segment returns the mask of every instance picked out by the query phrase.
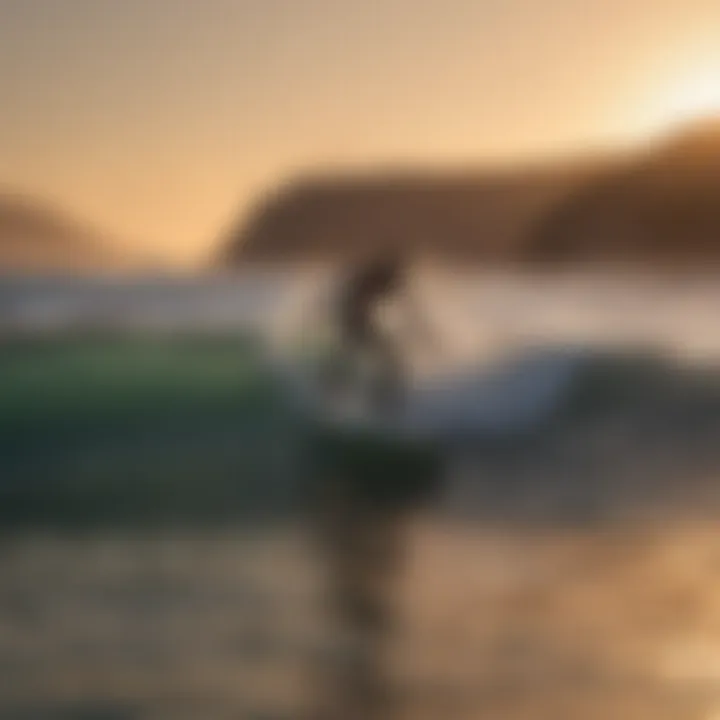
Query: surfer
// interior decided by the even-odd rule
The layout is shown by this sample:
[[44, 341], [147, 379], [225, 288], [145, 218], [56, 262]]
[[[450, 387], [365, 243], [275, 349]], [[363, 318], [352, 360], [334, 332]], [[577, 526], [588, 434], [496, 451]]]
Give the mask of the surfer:
[[[347, 372], [358, 369], [365, 362], [369, 362], [375, 373], [375, 380], [370, 387], [373, 404], [383, 409], [396, 409], [401, 401], [406, 372], [402, 359], [399, 344], [399, 338], [382, 326], [380, 311], [384, 304], [398, 297], [407, 297], [408, 286], [409, 264], [399, 253], [386, 253], [371, 259], [352, 269], [342, 280], [334, 301], [334, 323], [338, 333], [341, 357], [331, 371], [328, 379], [332, 390], [338, 390], [343, 383], [347, 382]], [[351, 370], [346, 364], [353, 366]]]

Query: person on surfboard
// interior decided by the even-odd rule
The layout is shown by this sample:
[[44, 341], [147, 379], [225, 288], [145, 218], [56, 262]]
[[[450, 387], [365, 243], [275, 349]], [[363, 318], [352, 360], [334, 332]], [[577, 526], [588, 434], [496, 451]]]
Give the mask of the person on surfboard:
[[406, 372], [403, 362], [399, 338], [382, 326], [379, 316], [382, 305], [398, 296], [407, 300], [409, 280], [409, 261], [398, 252], [386, 252], [371, 258], [353, 268], [343, 277], [333, 302], [333, 314], [342, 356], [330, 371], [327, 379], [331, 390], [339, 390], [348, 380], [347, 375], [348, 369], [343, 360], [356, 365], [368, 360], [374, 367], [375, 379], [370, 388], [374, 406], [383, 409], [396, 409], [402, 401]]

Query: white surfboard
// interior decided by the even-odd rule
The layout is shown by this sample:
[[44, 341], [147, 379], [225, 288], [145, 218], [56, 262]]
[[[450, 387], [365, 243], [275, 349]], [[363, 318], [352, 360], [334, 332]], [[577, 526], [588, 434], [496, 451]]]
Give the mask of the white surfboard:
[[583, 356], [582, 352], [548, 353], [539, 352], [517, 358], [508, 357], [490, 367], [475, 366], [457, 367], [422, 377], [409, 377], [403, 402], [391, 411], [378, 411], [373, 408], [364, 389], [360, 385], [341, 399], [326, 395], [308, 363], [286, 362], [281, 373], [286, 388], [302, 411], [322, 422], [407, 438], [424, 438], [445, 441], [482, 435], [519, 432], [543, 424], [562, 401]]

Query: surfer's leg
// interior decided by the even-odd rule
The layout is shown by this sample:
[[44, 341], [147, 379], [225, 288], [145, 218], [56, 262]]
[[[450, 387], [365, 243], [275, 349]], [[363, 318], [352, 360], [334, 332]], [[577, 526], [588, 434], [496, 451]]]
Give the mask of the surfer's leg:
[[340, 335], [340, 341], [334, 349], [331, 355], [323, 365], [321, 381], [323, 389], [335, 398], [342, 397], [349, 389], [352, 384], [353, 367], [356, 362], [357, 351], [352, 337], [343, 331]]
[[373, 399], [382, 410], [391, 411], [399, 409], [404, 398], [405, 374], [403, 365], [394, 343], [390, 338], [379, 332], [375, 332], [369, 339], [369, 351], [373, 359], [376, 370]]

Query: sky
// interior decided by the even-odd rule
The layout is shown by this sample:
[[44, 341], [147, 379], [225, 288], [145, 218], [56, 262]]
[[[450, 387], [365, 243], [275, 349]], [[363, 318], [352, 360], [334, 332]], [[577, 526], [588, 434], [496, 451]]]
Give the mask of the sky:
[[716, 0], [0, 0], [0, 188], [23, 192], [54, 203], [112, 233], [132, 250], [141, 249], [173, 263], [191, 265], [208, 256], [224, 228], [247, 212], [264, 192], [293, 177], [318, 168], [386, 165], [452, 166], [516, 160], [634, 142], [692, 115], [720, 110], [720, 2]]

